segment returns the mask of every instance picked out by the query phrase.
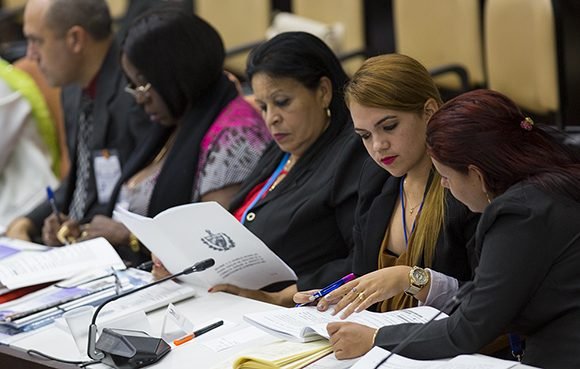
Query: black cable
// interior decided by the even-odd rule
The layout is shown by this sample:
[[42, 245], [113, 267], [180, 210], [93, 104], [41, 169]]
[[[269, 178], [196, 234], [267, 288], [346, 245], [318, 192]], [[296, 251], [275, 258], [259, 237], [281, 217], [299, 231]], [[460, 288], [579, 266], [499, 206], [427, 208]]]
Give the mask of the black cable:
[[83, 361], [79, 360], [68, 360], [57, 358], [42, 352], [32, 349], [30, 349], [26, 351], [28, 355], [33, 356], [39, 357], [45, 359], [53, 361], [55, 361], [67, 364], [77, 365], [81, 367], [85, 367], [89, 365], [96, 364], [100, 362], [100, 360]]
[[464, 285], [460, 287], [456, 293], [443, 307], [436, 315], [423, 324], [420, 325], [403, 340], [384, 358], [376, 365], [375, 364], [374, 369], [377, 369], [383, 364], [392, 356], [399, 353], [402, 349], [406, 347], [413, 339], [417, 338], [420, 333], [433, 321], [446, 311], [454, 309], [461, 301], [475, 286], [472, 281], [467, 281]]

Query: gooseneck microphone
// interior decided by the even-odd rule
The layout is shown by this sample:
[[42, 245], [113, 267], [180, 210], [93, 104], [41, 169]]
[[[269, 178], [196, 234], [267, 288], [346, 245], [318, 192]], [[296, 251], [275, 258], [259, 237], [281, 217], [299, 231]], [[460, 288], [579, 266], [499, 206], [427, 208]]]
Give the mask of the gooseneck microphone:
[[426, 322], [418, 327], [402, 341], [383, 359], [373, 368], [377, 369], [383, 364], [392, 356], [398, 353], [402, 350], [415, 338], [433, 321], [437, 319], [443, 312], [448, 311], [452, 311], [456, 306], [460, 304], [462, 300], [466, 295], [472, 291], [475, 286], [472, 281], [468, 281], [461, 286], [451, 300], [448, 301], [438, 313]]
[[89, 330], [87, 351], [90, 358], [94, 360], [101, 360], [111, 366], [119, 368], [139, 368], [154, 363], [160, 359], [170, 351], [170, 346], [161, 339], [152, 337], [143, 332], [137, 331], [119, 330], [104, 328], [97, 342], [96, 338], [97, 332], [96, 320], [99, 313], [105, 305], [116, 300], [159, 284], [171, 279], [196, 272], [202, 271], [213, 266], [216, 262], [212, 257], [199, 262], [187, 268], [182, 271], [153, 282], [119, 294], [110, 298], [98, 306], [93, 314]]

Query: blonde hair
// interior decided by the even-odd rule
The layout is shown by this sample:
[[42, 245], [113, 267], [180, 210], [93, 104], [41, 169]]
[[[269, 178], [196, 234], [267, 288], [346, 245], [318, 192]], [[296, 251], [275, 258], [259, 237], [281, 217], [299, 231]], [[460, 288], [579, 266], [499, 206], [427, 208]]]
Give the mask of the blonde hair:
[[[356, 102], [366, 107], [381, 108], [423, 114], [425, 103], [432, 98], [439, 106], [443, 104], [440, 94], [429, 73], [424, 66], [411, 57], [399, 54], [388, 54], [367, 59], [345, 87], [345, 101], [347, 105]], [[438, 238], [444, 223], [445, 205], [445, 194], [440, 175], [436, 171], [427, 190], [421, 213], [417, 216], [415, 229], [409, 241], [409, 251], [408, 260], [411, 265], [423, 264], [426, 268], [432, 266], [433, 255]]]

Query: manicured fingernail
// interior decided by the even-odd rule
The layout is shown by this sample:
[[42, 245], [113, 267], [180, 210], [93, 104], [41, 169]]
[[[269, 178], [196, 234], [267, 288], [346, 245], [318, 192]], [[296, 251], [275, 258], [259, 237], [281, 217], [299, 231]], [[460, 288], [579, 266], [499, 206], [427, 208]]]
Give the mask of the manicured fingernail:
[[213, 288], [209, 288], [207, 292], [209, 293], [213, 292]]
[[311, 302], [315, 300], [315, 297], [312, 295], [307, 299]]

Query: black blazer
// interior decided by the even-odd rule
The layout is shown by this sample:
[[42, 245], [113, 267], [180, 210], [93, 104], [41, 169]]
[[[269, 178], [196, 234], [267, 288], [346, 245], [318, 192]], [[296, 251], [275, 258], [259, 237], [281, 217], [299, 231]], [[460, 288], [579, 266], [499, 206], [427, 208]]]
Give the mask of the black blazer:
[[[353, 272], [359, 276], [377, 270], [380, 248], [395, 207], [399, 193], [399, 189], [401, 178], [390, 176], [388, 172], [377, 165], [370, 157], [365, 164], [361, 177], [361, 184], [359, 201], [357, 208], [353, 236], [355, 243], [355, 249], [353, 259]], [[438, 238], [433, 259], [432, 269], [453, 277], [461, 281], [471, 280], [477, 261], [474, 251], [474, 235], [479, 215], [472, 212], [447, 192], [444, 227]]]
[[[400, 353], [405, 356], [419, 359], [440, 358], [475, 352], [504, 332], [514, 332], [526, 336], [526, 350], [522, 363], [544, 368], [579, 368], [580, 326], [580, 242], [580, 204], [567, 197], [547, 193], [530, 184], [516, 184], [505, 193], [493, 200], [483, 213], [476, 232], [476, 249], [480, 254], [480, 261], [474, 281], [475, 287], [448, 319], [433, 322]], [[376, 343], [390, 350], [417, 327], [411, 323], [381, 328], [377, 336]]]
[[[142, 110], [137, 105], [133, 97], [123, 91], [127, 83], [120, 65], [119, 59], [120, 51], [114, 42], [110, 48], [98, 73], [96, 84], [96, 95], [94, 103], [93, 132], [89, 146], [92, 153], [105, 149], [117, 151], [122, 167], [138, 142], [147, 135], [147, 131], [153, 126]], [[57, 206], [63, 213], [68, 213], [76, 180], [76, 170], [77, 160], [76, 153], [78, 120], [80, 116], [80, 111], [82, 88], [78, 85], [72, 85], [62, 88], [62, 101], [68, 149], [70, 154], [71, 164], [69, 174], [55, 192]], [[92, 169], [88, 188], [87, 209], [83, 221], [87, 221], [97, 214], [109, 215], [107, 211], [108, 204], [98, 202], [94, 170]], [[52, 212], [50, 205], [47, 200], [26, 216], [36, 225], [37, 230], [41, 229], [45, 218]]]
[[[354, 133], [351, 125], [347, 122], [339, 129], [330, 127], [295, 165], [284, 180], [251, 210], [255, 215], [254, 221], [245, 221], [245, 226], [255, 234], [295, 271], [299, 278], [297, 283], [300, 290], [322, 287], [351, 272], [351, 260], [348, 255], [352, 249], [352, 232], [354, 213], [357, 200], [357, 187], [360, 171], [367, 154], [358, 137]], [[266, 180], [274, 171], [284, 154], [274, 142], [266, 151], [240, 192], [232, 201], [231, 209], [237, 209], [241, 204], [248, 193], [258, 184]]]

